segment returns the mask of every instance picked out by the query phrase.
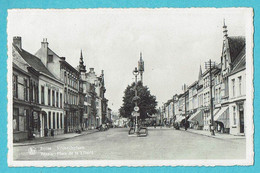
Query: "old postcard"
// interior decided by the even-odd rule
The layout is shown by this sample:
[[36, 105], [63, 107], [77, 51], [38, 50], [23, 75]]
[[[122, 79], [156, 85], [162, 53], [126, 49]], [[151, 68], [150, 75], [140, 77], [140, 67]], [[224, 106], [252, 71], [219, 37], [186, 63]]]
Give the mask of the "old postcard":
[[169, 8], [147, 9], [143, 8], [123, 9], [98, 9], [8, 9], [8, 22], [7, 26], [8, 42], [8, 166], [34, 166], [38, 167], [67, 166], [205, 166], [252, 165], [254, 160], [253, 139], [254, 132], [253, 111], [253, 10], [248, 8]]

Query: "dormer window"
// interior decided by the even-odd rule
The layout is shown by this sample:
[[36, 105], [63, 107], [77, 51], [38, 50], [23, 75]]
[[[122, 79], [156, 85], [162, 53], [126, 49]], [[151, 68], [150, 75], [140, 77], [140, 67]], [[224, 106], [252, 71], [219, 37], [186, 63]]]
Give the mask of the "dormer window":
[[48, 55], [47, 63], [48, 62], [49, 63], [53, 62], [53, 55]]

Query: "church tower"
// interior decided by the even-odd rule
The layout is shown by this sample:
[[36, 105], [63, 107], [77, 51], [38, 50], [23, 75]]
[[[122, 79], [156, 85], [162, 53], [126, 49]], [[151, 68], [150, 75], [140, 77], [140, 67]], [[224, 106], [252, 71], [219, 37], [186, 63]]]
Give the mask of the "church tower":
[[79, 65], [79, 71], [80, 73], [84, 72], [85, 74], [86, 70], [86, 66], [84, 64], [82, 52], [82, 49], [81, 51]]
[[140, 73], [141, 79], [142, 84], [143, 82], [143, 78], [144, 66], [144, 62], [142, 58], [142, 52], [140, 52], [140, 60], [138, 62], [138, 70]]

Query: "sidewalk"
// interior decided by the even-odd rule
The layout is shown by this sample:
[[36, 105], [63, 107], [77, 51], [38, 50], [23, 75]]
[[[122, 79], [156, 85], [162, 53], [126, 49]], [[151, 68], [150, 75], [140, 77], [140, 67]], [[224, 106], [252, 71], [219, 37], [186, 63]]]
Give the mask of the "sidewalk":
[[[210, 132], [210, 131], [201, 130], [189, 129], [189, 127], [186, 131], [187, 132], [201, 135], [215, 138], [222, 139], [245, 139], [245, 136], [237, 136], [229, 134], [225, 134], [221, 133], [222, 134], [218, 133], [215, 133], [215, 136], [212, 136]], [[180, 130], [185, 131], [185, 130], [186, 129], [180, 128]]]
[[49, 143], [60, 141], [73, 138], [79, 136], [91, 134], [99, 131], [95, 129], [92, 130], [90, 130], [82, 131], [81, 134], [74, 133], [70, 133], [58, 135], [53, 137], [50, 136], [46, 137], [38, 138], [30, 140], [21, 141], [17, 142], [14, 142], [13, 144], [14, 148], [16, 146], [22, 146], [35, 145]]

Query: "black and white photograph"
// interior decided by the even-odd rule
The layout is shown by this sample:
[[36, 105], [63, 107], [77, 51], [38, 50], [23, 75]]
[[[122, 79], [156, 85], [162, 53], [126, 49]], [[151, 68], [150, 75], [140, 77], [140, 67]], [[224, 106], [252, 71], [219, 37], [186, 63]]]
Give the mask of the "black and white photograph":
[[34, 166], [38, 167], [67, 166], [210, 166], [252, 165], [254, 160], [253, 143], [254, 128], [253, 121], [253, 8], [132, 8], [126, 9], [98, 8], [96, 9], [9, 9], [7, 18], [8, 52], [8, 162], [9, 166]]

